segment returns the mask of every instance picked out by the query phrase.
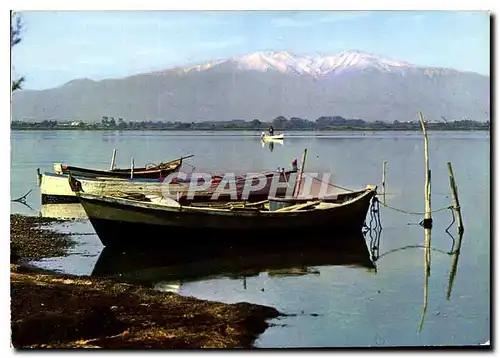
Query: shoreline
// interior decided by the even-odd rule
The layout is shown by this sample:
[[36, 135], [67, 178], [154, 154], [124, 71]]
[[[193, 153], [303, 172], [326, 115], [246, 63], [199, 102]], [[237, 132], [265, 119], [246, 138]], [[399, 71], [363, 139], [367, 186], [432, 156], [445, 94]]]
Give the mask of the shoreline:
[[[123, 132], [135, 131], [144, 132], [204, 132], [217, 133], [232, 132], [267, 132], [268, 128], [263, 129], [243, 128], [222, 128], [218, 129], [202, 128], [193, 129], [171, 128], [158, 129], [152, 128], [115, 129], [111, 128], [50, 128], [28, 127], [23, 127], [21, 128], [11, 128], [11, 131], [81, 131], [85, 132], [92, 131]], [[419, 132], [421, 131], [420, 127], [416, 128], [344, 128], [314, 129], [297, 129], [275, 130], [278, 132], [310, 132], [326, 133], [345, 132]], [[432, 132], [491, 132], [491, 128], [431, 128]]]
[[75, 244], [70, 235], [56, 232], [44, 225], [56, 222], [66, 222], [61, 220], [11, 214], [11, 258], [10, 271], [12, 344], [14, 348], [183, 348], [252, 348], [255, 339], [269, 327], [267, 320], [282, 315], [275, 308], [247, 303], [228, 304], [202, 300], [169, 292], [159, 292], [137, 285], [88, 276], [74, 276], [37, 268], [30, 265], [29, 261], [66, 254], [66, 250]]

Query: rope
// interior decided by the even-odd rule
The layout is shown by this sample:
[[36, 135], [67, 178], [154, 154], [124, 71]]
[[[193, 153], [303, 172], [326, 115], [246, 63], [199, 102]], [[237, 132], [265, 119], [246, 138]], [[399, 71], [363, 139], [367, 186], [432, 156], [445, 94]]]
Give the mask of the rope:
[[[378, 259], [382, 258], [382, 257], [392, 253], [408, 249], [413, 248], [426, 248], [426, 246], [424, 245], [409, 245], [391, 250], [382, 254], [383, 255], [378, 256]], [[450, 255], [452, 254], [451, 252], [447, 252], [439, 249], [430, 247], [430, 250], [438, 252], [446, 255]]]
[[366, 224], [366, 220], [363, 226], [363, 235], [369, 234], [370, 242], [370, 249], [372, 262], [376, 262], [378, 259], [380, 251], [380, 240], [382, 228], [380, 216], [380, 209], [378, 204], [379, 202], [375, 197], [372, 201], [370, 208], [370, 216], [369, 225]]
[[450, 252], [453, 252], [455, 247], [455, 241], [456, 243], [454, 236], [448, 231], [455, 222], [455, 211], [453, 210], [451, 210], [452, 216], [452, 221], [449, 225], [445, 230], [445, 232], [449, 235], [452, 240], [452, 246], [450, 250]]
[[34, 190], [32, 189], [30, 189], [27, 193], [20, 197], [16, 199], [11, 199], [12, 202], [19, 202], [25, 204], [26, 204], [26, 199], [29, 194]]
[[[380, 204], [390, 209], [400, 212], [412, 215], [425, 215], [425, 212], [411, 212], [396, 208], [383, 203]], [[454, 206], [450, 205], [439, 209], [433, 210], [430, 212], [433, 213], [438, 212], [449, 209], [452, 209], [453, 207]]]
[[[354, 190], [350, 189], [344, 188], [340, 186], [327, 182], [327, 185], [333, 187], [346, 191], [350, 192], [354, 192]], [[305, 175], [309, 176], [313, 178], [313, 180], [320, 181], [318, 182], [324, 183], [323, 181], [319, 179], [314, 176], [310, 175], [307, 173], [303, 173], [303, 175]]]
[[27, 193], [20, 197], [16, 199], [11, 199], [11, 202], [17, 202], [22, 204], [29, 208], [30, 210], [35, 211], [26, 201], [27, 197], [33, 190], [34, 189], [32, 189], [27, 192]]

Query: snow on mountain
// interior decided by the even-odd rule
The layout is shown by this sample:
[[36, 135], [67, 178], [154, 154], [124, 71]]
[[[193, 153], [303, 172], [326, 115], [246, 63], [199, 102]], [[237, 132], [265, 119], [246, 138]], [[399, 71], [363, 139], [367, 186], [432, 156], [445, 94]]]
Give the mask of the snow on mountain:
[[210, 61], [200, 64], [172, 68], [160, 71], [153, 72], [153, 74], [174, 72], [180, 74], [204, 71], [226, 65], [245, 71], [251, 70], [264, 72], [273, 71], [292, 74], [307, 75], [318, 78], [350, 71], [373, 71], [385, 73], [404, 74], [418, 70], [430, 77], [437, 75], [448, 74], [458, 75], [459, 71], [453, 69], [429, 67], [419, 67], [404, 61], [400, 61], [357, 50], [350, 50], [331, 55], [298, 55], [285, 51], [260, 51], [226, 59], [221, 59]]
[[240, 68], [250, 70], [277, 70], [281, 72], [293, 72], [303, 74], [308, 74], [314, 76], [321, 76], [333, 72], [338, 72], [349, 69], [358, 69], [360, 70], [373, 69], [386, 72], [398, 72], [416, 67], [406, 62], [396, 61], [360, 51], [345, 51], [335, 55], [323, 56], [311, 56], [307, 55], [303, 56], [297, 56], [289, 52], [258, 52], [234, 58], [233, 61], [237, 63]]
[[375, 70], [383, 72], [396, 73], [400, 73], [417, 67], [409, 63], [401, 61], [397, 61], [372, 54], [355, 50], [351, 50], [332, 55], [320, 56], [322, 55], [297, 55], [290, 52], [282, 51], [266, 51], [256, 52], [236, 57], [226, 60], [218, 60], [199, 65], [174, 69], [179, 72], [202, 71], [212, 68], [218, 65], [229, 64], [236, 65], [240, 70], [271, 71], [278, 71], [284, 73], [305, 74], [318, 77], [353, 69], [362, 70]]

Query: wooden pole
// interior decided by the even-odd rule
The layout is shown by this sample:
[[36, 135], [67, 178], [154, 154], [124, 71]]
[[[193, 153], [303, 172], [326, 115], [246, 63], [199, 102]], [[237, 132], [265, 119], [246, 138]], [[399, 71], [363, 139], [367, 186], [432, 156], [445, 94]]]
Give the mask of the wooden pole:
[[113, 170], [115, 167], [116, 151], [116, 149], [113, 149], [112, 157], [110, 166], [110, 170]]
[[41, 179], [42, 177], [40, 172], [40, 168], [37, 168], [37, 185], [40, 186], [41, 186]]
[[130, 178], [133, 179], [134, 169], [134, 160], [135, 159], [131, 158], [131, 167]]
[[424, 120], [421, 112], [419, 111], [418, 113], [424, 138], [424, 153], [425, 175], [424, 195], [425, 203], [424, 227], [432, 228], [431, 191], [431, 171], [429, 168], [428, 140], [427, 132], [425, 126]]
[[383, 164], [382, 182], [383, 194], [383, 202], [385, 205], [386, 191], [386, 179], [387, 165], [387, 161], [384, 161]]
[[300, 191], [300, 187], [302, 179], [303, 172], [306, 160], [307, 152], [307, 148], [305, 148], [303, 152], [301, 163], [301, 165], [299, 169], [299, 173], [298, 173], [295, 187], [293, 196], [296, 197], [299, 195]]
[[451, 162], [447, 162], [447, 166], [448, 168], [450, 185], [452, 196], [453, 204], [453, 208], [455, 212], [457, 217], [457, 222], [459, 236], [464, 230], [463, 223], [462, 219], [461, 210], [458, 197], [458, 189], [455, 182], [452, 166]]
[[426, 277], [430, 274], [431, 254], [430, 256], [431, 238], [430, 230], [432, 229], [432, 221], [431, 198], [431, 171], [429, 168], [428, 139], [424, 119], [421, 112], [419, 110], [418, 114], [424, 138], [424, 153], [425, 175], [424, 193], [425, 207], [425, 211], [423, 223], [423, 226], [425, 230], [425, 248], [424, 252], [425, 272]]

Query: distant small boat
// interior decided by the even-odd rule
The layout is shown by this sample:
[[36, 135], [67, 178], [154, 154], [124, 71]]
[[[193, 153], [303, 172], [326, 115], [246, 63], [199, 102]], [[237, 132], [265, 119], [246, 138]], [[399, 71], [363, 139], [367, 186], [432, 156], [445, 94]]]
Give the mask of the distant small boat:
[[279, 134], [275, 135], [268, 135], [264, 132], [262, 132], [261, 136], [261, 140], [264, 141], [282, 141], [284, 138], [284, 133]]

